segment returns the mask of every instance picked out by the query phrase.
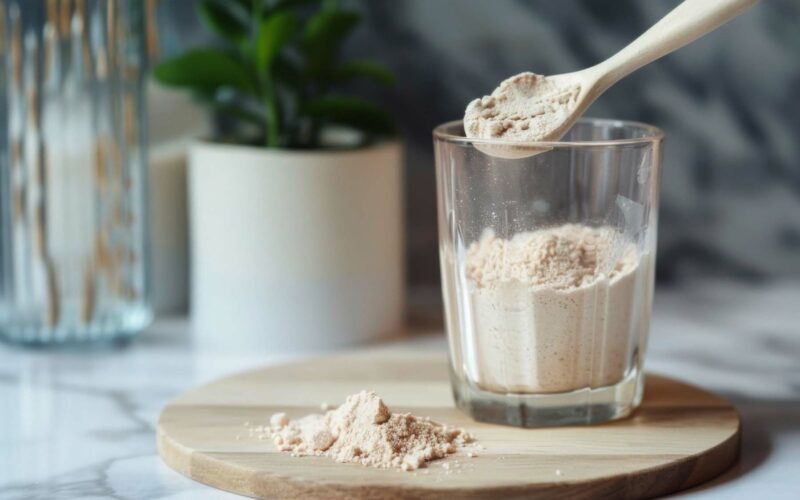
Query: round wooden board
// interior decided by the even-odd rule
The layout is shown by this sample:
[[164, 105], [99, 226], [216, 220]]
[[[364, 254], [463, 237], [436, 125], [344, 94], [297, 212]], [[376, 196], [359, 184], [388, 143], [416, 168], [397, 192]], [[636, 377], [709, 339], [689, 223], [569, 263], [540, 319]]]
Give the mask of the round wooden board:
[[[737, 460], [741, 424], [736, 411], [726, 400], [694, 387], [652, 374], [647, 378], [644, 403], [632, 418], [599, 426], [525, 429], [477, 423], [453, 407], [444, 354], [394, 353], [367, 351], [242, 373], [187, 392], [168, 405], [160, 416], [157, 433], [159, 453], [168, 465], [187, 476], [208, 485], [247, 496], [265, 498], [498, 498], [502, 497], [637, 498], [657, 496], [693, 486], [720, 474]], [[245, 423], [264, 424], [274, 412], [285, 411], [293, 418], [320, 411], [321, 402], [337, 404], [361, 389], [374, 389], [394, 411], [411, 413], [468, 429], [485, 448], [473, 459], [459, 453], [415, 472], [370, 468], [359, 465], [337, 463], [325, 457], [297, 457], [278, 452], [270, 441], [250, 437]]]

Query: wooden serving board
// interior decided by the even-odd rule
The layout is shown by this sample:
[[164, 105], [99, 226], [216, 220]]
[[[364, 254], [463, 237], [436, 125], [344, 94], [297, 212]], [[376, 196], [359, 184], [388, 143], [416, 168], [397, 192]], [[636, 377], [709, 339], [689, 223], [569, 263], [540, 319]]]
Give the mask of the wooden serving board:
[[[654, 375], [648, 375], [643, 405], [632, 418], [598, 426], [528, 429], [477, 423], [453, 407], [444, 354], [420, 354], [367, 351], [242, 373], [187, 392], [168, 405], [160, 416], [157, 433], [159, 453], [167, 464], [184, 475], [211, 486], [244, 495], [263, 498], [507, 498], [511, 497], [634, 498], [657, 496], [693, 486], [720, 474], [737, 459], [741, 424], [736, 411], [726, 400], [692, 386]], [[467, 429], [485, 447], [473, 459], [459, 453], [414, 472], [370, 468], [355, 464], [341, 464], [324, 457], [296, 457], [276, 451], [271, 441], [249, 436], [247, 425], [265, 424], [274, 412], [285, 411], [293, 418], [320, 411], [320, 403], [340, 404], [346, 396], [364, 389], [375, 390], [393, 411], [408, 412]]]

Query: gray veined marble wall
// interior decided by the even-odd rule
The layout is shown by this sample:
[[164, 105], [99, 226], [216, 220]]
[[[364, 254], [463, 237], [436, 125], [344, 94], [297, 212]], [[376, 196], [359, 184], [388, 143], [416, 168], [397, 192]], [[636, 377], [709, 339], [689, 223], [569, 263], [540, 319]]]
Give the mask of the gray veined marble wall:
[[[592, 116], [640, 120], [658, 125], [667, 132], [662, 192], [658, 270], [662, 284], [700, 273], [755, 279], [785, 276], [800, 277], [800, 31], [800, 3], [796, 0], [768, 0], [713, 34], [652, 65], [642, 69], [610, 90], [588, 112]], [[407, 190], [409, 276], [412, 286], [437, 285], [438, 271], [433, 158], [430, 133], [435, 124], [460, 117], [468, 100], [491, 91], [504, 77], [526, 70], [548, 73], [568, 72], [594, 64], [616, 52], [679, 2], [673, 1], [613, 0], [349, 0], [363, 10], [367, 19], [347, 48], [348, 55], [378, 57], [399, 73], [399, 85], [382, 93], [366, 87], [361, 90], [384, 102], [397, 118], [408, 143]], [[188, 2], [169, 1], [168, 10], [186, 24], [166, 38], [186, 44], [201, 37]]]
[[[662, 283], [698, 273], [711, 273], [751, 279], [788, 275], [800, 278], [800, 3], [795, 0], [768, 0], [711, 35], [634, 74], [604, 95], [590, 110], [588, 115], [646, 121], [664, 128], [667, 134], [663, 177], [658, 270]], [[679, 2], [628, 0], [402, 0], [361, 0], [370, 21], [351, 48], [353, 53], [381, 55], [401, 76], [400, 84], [386, 101], [401, 123], [410, 145], [408, 157], [409, 244], [412, 284], [436, 279], [433, 167], [429, 130], [438, 122], [460, 117], [469, 99], [491, 91], [503, 77], [525, 70], [556, 74], [586, 67], [612, 55]]]

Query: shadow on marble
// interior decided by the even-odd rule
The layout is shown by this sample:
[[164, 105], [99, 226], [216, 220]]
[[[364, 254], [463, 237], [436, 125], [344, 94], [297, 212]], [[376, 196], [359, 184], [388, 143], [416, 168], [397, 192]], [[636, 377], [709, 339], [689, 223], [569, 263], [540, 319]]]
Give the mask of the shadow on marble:
[[742, 422], [742, 436], [739, 460], [729, 469], [720, 476], [693, 488], [676, 493], [672, 498], [685, 496], [720, 495], [724, 496], [727, 491], [724, 487], [738, 481], [744, 480], [745, 476], [753, 474], [770, 459], [774, 451], [774, 443], [780, 440], [780, 434], [797, 432], [800, 425], [800, 404], [794, 402], [746, 401], [738, 401], [732, 397], [728, 397], [738, 408]]

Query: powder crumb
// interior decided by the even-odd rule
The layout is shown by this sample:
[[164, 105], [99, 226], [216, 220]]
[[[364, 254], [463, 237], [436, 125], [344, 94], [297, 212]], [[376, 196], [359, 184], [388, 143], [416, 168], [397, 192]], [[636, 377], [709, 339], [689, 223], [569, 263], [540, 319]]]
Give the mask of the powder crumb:
[[261, 425], [255, 426], [251, 425], [247, 427], [248, 435], [249, 437], [258, 439], [259, 440], [263, 440], [267, 438], [272, 437], [268, 427]]
[[272, 415], [270, 419], [270, 425], [274, 427], [282, 427], [288, 424], [289, 419], [286, 413], [280, 412]]
[[557, 476], [562, 476], [563, 474], [561, 470], [557, 468], [555, 472]]
[[468, 452], [467, 455], [470, 458], [475, 458], [477, 455], [473, 452]]
[[297, 420], [289, 420], [285, 413], [274, 414], [271, 419], [273, 442], [279, 450], [291, 452], [292, 456], [327, 456], [339, 462], [353, 462], [368, 466], [413, 471], [423, 467], [429, 461], [443, 458], [474, 442], [473, 438], [462, 429], [451, 428], [427, 419], [416, 417], [410, 414], [392, 414], [381, 398], [373, 392], [363, 391], [348, 397], [343, 405], [322, 415], [312, 414]]
[[326, 402], [322, 402], [324, 403], [321, 403], [320, 408], [321, 411], [326, 412], [330, 410], [331, 409], [330, 405]]
[[311, 449], [317, 451], [325, 451], [334, 443], [334, 437], [323, 421], [315, 419], [302, 429], [302, 437], [305, 443], [310, 444]]

